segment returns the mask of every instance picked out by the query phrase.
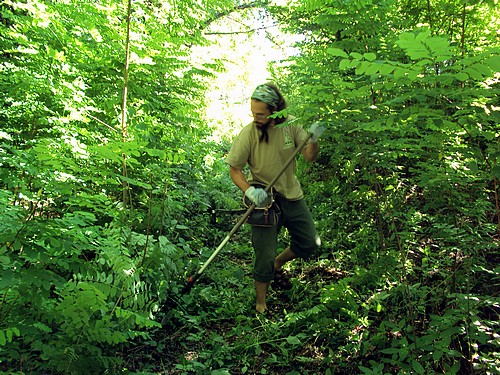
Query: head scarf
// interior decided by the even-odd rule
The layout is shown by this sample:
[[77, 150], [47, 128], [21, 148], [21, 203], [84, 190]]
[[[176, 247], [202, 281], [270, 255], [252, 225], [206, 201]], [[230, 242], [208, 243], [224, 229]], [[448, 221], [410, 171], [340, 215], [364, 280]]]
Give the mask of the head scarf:
[[274, 89], [267, 85], [263, 84], [258, 86], [257, 87], [251, 97], [251, 99], [255, 99], [265, 103], [273, 107], [277, 107], [280, 99], [278, 95]]

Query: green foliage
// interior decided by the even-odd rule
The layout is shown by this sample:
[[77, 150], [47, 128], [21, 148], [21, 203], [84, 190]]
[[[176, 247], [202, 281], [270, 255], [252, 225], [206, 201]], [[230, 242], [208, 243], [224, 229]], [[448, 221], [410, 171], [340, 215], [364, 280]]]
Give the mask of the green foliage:
[[[427, 7], [386, 2], [378, 9], [369, 2], [337, 5], [307, 1], [293, 4], [293, 13], [277, 7], [274, 13], [289, 29], [306, 32], [306, 40], [301, 46], [302, 54], [286, 65], [287, 77], [281, 77], [283, 87], [290, 87], [295, 114], [306, 122], [321, 120], [330, 124], [321, 143], [321, 155], [315, 168], [304, 167], [301, 177], [324, 243], [322, 259], [335, 257], [337, 264], [352, 270], [353, 276], [322, 288], [322, 300], [346, 321], [355, 323], [360, 315], [373, 318], [373, 312], [384, 313], [380, 331], [376, 332], [377, 319], [366, 330], [364, 342], [360, 345], [350, 342], [343, 346], [347, 356], [360, 352], [363, 358], [360, 370], [364, 373], [425, 373], [485, 371], [492, 362], [490, 349], [480, 345], [466, 318], [477, 308], [451, 297], [458, 292], [475, 299], [478, 288], [491, 298], [491, 288], [481, 288], [487, 275], [499, 276], [494, 266], [498, 244], [498, 116], [498, 43], [490, 39], [491, 23], [498, 12], [489, 8], [492, 4], [473, 5], [434, 3]], [[490, 331], [493, 326], [480, 320], [481, 331]], [[352, 21], [352, 14], [359, 14], [362, 28]], [[398, 334], [387, 341], [389, 329]], [[488, 308], [478, 300], [479, 311]], [[489, 15], [481, 18], [483, 6]], [[438, 340], [437, 335], [448, 336], [446, 340]], [[445, 6], [451, 6], [442, 18]], [[462, 320], [450, 319], [457, 314]], [[477, 273], [473, 264], [480, 265]]]
[[[0, 203], [0, 265], [2, 272], [0, 283], [0, 370], [57, 373], [101, 373], [121, 368], [123, 360], [118, 353], [135, 340], [147, 340], [151, 330], [160, 327], [156, 320], [165, 301], [178, 293], [178, 281], [186, 275], [187, 255], [194, 256], [206, 246], [188, 219], [194, 214], [202, 227], [207, 223], [202, 219], [211, 202], [204, 189], [205, 155], [218, 154], [218, 148], [205, 140], [208, 130], [198, 109], [204, 94], [204, 80], [219, 68], [216, 61], [189, 62], [191, 45], [206, 44], [200, 33], [207, 13], [199, 11], [194, 18], [193, 5], [183, 4], [171, 13], [169, 4], [134, 2], [132, 25], [133, 36], [128, 94], [127, 131], [119, 128], [125, 49], [124, 8], [115, 2], [30, 2], [4, 1], [0, 6], [0, 88], [3, 94], [0, 100]], [[190, 13], [191, 17], [186, 24], [181, 16]]]
[[[125, 61], [125, 5], [109, 1], [3, 1], [0, 6], [0, 162], [0, 368], [1, 372], [66, 373], [265, 373], [309, 374], [323, 373], [408, 374], [495, 372], [498, 361], [498, 194], [499, 184], [498, 81], [499, 61], [495, 3], [436, 2], [432, 3], [299, 1], [280, 8], [263, 3], [134, 1], [131, 21], [132, 37], [126, 129], [120, 127]], [[180, 293], [185, 279], [209, 257], [234, 219], [228, 216], [209, 228], [209, 207], [239, 208], [239, 196], [228, 177], [223, 157], [229, 145], [209, 142], [210, 129], [203, 117], [205, 94], [221, 66], [218, 60], [194, 54], [193, 46], [208, 46], [203, 29], [219, 18], [248, 7], [264, 7], [287, 30], [305, 35], [292, 59], [273, 68], [290, 104], [290, 112], [306, 124], [320, 119], [328, 124], [318, 161], [311, 166], [300, 161], [300, 178], [324, 244], [317, 258], [289, 266], [294, 288], [287, 293], [270, 292], [269, 305], [275, 307], [273, 319], [253, 316], [251, 268], [252, 253], [246, 227], [187, 296]]]

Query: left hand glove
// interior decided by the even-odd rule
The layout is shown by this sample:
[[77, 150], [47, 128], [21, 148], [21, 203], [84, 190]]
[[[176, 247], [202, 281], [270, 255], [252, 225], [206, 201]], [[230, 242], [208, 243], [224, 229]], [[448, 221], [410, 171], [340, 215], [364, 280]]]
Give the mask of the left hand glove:
[[250, 186], [245, 192], [245, 194], [252, 202], [256, 204], [257, 207], [262, 207], [265, 205], [268, 198], [268, 194], [264, 189], [260, 188], [255, 188], [254, 186]]
[[313, 123], [309, 129], [309, 133], [311, 133], [310, 143], [316, 143], [319, 139], [325, 130], [323, 125], [320, 124], [322, 123]]

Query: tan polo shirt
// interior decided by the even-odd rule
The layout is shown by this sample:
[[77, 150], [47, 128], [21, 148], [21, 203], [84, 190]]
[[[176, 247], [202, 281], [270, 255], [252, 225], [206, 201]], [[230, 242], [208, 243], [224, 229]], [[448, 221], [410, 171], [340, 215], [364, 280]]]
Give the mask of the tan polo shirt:
[[[269, 142], [259, 142], [260, 132], [253, 122], [244, 127], [234, 141], [226, 160], [229, 165], [242, 170], [248, 163], [251, 173], [250, 183], [259, 183], [266, 186], [276, 177], [295, 150], [307, 137], [308, 133], [299, 125], [291, 125], [283, 127], [275, 127], [268, 129]], [[300, 183], [295, 175], [296, 161], [293, 160], [275, 184], [274, 187], [276, 191], [290, 200], [297, 200], [303, 197], [303, 193], [301, 188]]]

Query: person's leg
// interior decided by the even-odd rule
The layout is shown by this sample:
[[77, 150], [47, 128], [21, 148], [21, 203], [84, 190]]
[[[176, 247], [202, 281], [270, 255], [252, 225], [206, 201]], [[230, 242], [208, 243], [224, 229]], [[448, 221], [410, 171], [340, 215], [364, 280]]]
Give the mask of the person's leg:
[[268, 282], [263, 282], [255, 280], [256, 302], [256, 308], [255, 306], [256, 311], [260, 313], [264, 313], [267, 309], [266, 298], [268, 288], [270, 283]]
[[261, 313], [267, 309], [266, 299], [268, 287], [274, 276], [274, 261], [276, 257], [278, 228], [277, 226], [273, 227], [260, 227], [252, 226], [252, 244], [255, 252], [253, 276], [255, 281], [256, 303], [256, 310]]
[[281, 271], [284, 264], [298, 257], [297, 256], [293, 251], [292, 251], [290, 247], [287, 247], [286, 249], [277, 256], [275, 260], [274, 265], [276, 271]]
[[284, 207], [284, 220], [283, 224], [287, 228], [291, 238], [291, 244], [280, 254], [276, 257], [274, 266], [277, 271], [281, 270], [284, 264], [298, 257], [306, 259], [320, 246], [320, 240], [316, 230], [312, 216], [304, 200], [302, 199], [298, 201], [288, 201]]

